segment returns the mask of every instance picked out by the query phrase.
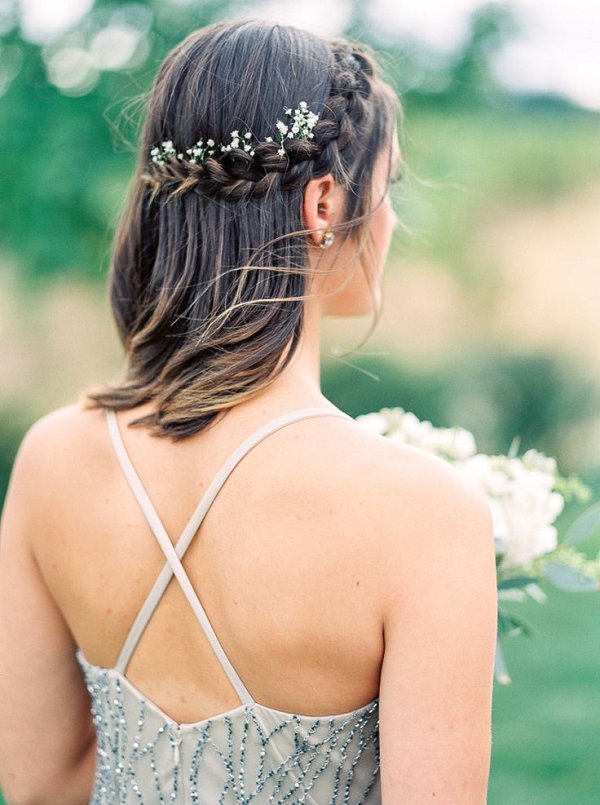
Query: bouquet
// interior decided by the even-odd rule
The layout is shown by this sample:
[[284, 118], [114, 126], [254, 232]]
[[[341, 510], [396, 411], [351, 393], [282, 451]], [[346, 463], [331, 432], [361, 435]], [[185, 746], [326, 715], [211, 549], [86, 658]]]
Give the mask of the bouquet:
[[590, 560], [577, 547], [600, 526], [600, 504], [588, 508], [560, 538], [555, 523], [566, 503], [572, 500], [586, 501], [590, 492], [576, 477], [564, 478], [558, 473], [556, 460], [534, 449], [518, 455], [518, 441], [514, 441], [507, 455], [489, 455], [478, 453], [474, 436], [464, 428], [437, 428], [398, 407], [387, 409], [357, 417], [357, 422], [383, 436], [430, 452], [446, 460], [483, 490], [491, 509], [496, 551], [497, 581], [499, 601], [498, 618], [498, 635], [495, 664], [495, 674], [498, 681], [506, 685], [510, 680], [501, 645], [502, 639], [521, 634], [531, 635], [531, 628], [525, 620], [504, 609], [503, 602], [508, 601], [523, 601], [528, 597], [542, 604], [547, 598], [539, 583], [544, 580], [557, 588], [571, 592], [589, 592], [600, 589], [600, 556]]

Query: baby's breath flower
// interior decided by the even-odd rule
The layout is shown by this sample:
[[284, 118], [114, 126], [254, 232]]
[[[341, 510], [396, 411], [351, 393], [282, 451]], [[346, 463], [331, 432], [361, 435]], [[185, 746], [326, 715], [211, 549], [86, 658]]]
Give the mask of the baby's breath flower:
[[[255, 156], [255, 149], [252, 143], [253, 135], [251, 131], [245, 131], [242, 135], [238, 129], [230, 132], [230, 141], [226, 143], [216, 143], [214, 139], [210, 138], [205, 141], [201, 138], [192, 146], [181, 151], [176, 150], [172, 140], [163, 140], [159, 146], [154, 146], [150, 151], [150, 158], [153, 163], [164, 164], [169, 158], [182, 161], [186, 160], [193, 164], [202, 163], [218, 151], [224, 155], [235, 149], [241, 149], [251, 156]], [[284, 157], [286, 153], [285, 141], [289, 139], [314, 139], [313, 130], [319, 119], [318, 115], [309, 110], [307, 101], [301, 101], [295, 109], [288, 107], [284, 108], [284, 113], [292, 119], [289, 124], [280, 120], [275, 123], [279, 138], [278, 154]], [[275, 139], [271, 136], [267, 136], [264, 141], [268, 143], [273, 143]]]
[[[211, 140], [207, 140], [206, 145], [201, 138], [195, 145], [190, 148], [186, 149], [186, 152], [189, 156], [189, 161], [194, 164], [204, 161], [207, 156], [214, 156], [214, 150], [209, 146], [214, 145], [214, 141]], [[183, 158], [182, 154], [179, 158]]]
[[178, 153], [175, 149], [171, 140], [166, 140], [161, 143], [161, 148], [155, 147], [153, 148], [150, 153], [152, 161], [159, 164], [164, 164], [169, 157], [174, 157], [178, 158]]
[[292, 119], [289, 125], [279, 119], [275, 125], [279, 133], [280, 147], [278, 152], [281, 156], [285, 139], [314, 139], [314, 135], [313, 130], [318, 122], [320, 116], [308, 110], [308, 105], [306, 101], [301, 101], [294, 110], [290, 107], [284, 108], [284, 112]]

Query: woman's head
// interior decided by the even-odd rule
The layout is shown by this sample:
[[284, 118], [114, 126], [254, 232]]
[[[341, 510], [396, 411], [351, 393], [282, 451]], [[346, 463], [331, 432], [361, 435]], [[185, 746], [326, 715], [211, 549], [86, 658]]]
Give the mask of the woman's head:
[[[270, 383], [291, 359], [302, 334], [304, 301], [315, 273], [315, 244], [323, 233], [309, 230], [320, 219], [312, 217], [304, 192], [328, 180], [338, 202], [332, 221], [337, 243], [326, 253], [327, 272], [336, 264], [342, 285], [345, 260], [331, 258], [344, 243], [365, 244], [370, 218], [384, 202], [375, 171], [389, 176], [397, 110], [394, 94], [375, 75], [373, 62], [363, 49], [341, 40], [329, 42], [302, 30], [258, 20], [215, 25], [193, 33], [166, 57], [154, 82], [132, 194], [116, 240], [111, 271], [111, 302], [128, 361], [124, 381], [89, 396], [98, 405], [127, 409], [153, 400], [156, 413], [138, 422], [154, 426], [155, 432], [181, 437], [197, 432], [221, 411], [249, 397]], [[297, 109], [305, 109], [298, 135], [282, 136], [277, 121], [293, 126], [292, 116]], [[205, 147], [196, 159], [189, 150], [201, 140]]]

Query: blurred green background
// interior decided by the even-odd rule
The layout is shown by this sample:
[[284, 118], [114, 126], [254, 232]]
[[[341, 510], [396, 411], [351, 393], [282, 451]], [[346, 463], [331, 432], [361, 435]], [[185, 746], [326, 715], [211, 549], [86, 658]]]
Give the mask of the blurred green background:
[[[598, 230], [600, 215], [600, 113], [549, 91], [510, 92], [494, 68], [503, 49], [520, 35], [520, 19], [508, 3], [474, 4], [464, 35], [455, 47], [444, 51], [372, 21], [368, 3], [339, 1], [337, 30], [373, 44], [387, 77], [401, 95], [405, 112], [402, 141], [409, 169], [394, 198], [403, 224], [395, 237], [386, 277], [384, 310], [374, 334], [363, 344], [369, 320], [331, 321], [326, 325], [323, 391], [352, 415], [398, 404], [439, 425], [463, 425], [474, 432], [481, 450], [506, 452], [514, 436], [557, 457], [564, 473], [577, 472], [600, 498], [600, 284]], [[88, 385], [116, 376], [123, 361], [106, 301], [105, 284], [112, 233], [127, 190], [146, 91], [165, 52], [195, 27], [234, 16], [277, 15], [288, 21], [278, 4], [187, 0], [116, 2], [83, 0], [71, 3], [71, 24], [36, 26], [35, 5], [2, 0], [0, 14], [0, 502], [20, 439], [31, 422], [51, 409], [73, 401]], [[599, 597], [552, 592], [546, 605], [515, 604], [538, 628], [537, 638], [512, 640], [505, 648], [514, 684], [496, 689], [490, 803], [573, 805], [600, 802], [600, 687], [597, 683], [600, 654]], [[308, 9], [295, 22], [325, 33], [322, 21]], [[49, 1], [36, 12], [48, 18]]]

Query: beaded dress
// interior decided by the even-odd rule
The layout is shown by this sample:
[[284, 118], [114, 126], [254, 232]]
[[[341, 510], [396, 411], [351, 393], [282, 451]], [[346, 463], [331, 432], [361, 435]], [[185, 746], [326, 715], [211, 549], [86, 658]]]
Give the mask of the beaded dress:
[[[264, 438], [289, 423], [315, 416], [346, 416], [326, 408], [304, 408], [279, 416], [250, 435], [221, 466], [175, 545], [170, 540], [126, 452], [114, 411], [106, 410], [110, 436], [126, 478], [167, 560], [132, 626], [115, 667], [109, 669], [90, 664], [80, 649], [76, 653], [90, 694], [97, 735], [96, 773], [91, 805], [192, 803], [202, 805], [305, 803], [312, 805], [380, 803], [378, 705], [376, 700], [352, 712], [319, 717], [282, 712], [255, 702], [227, 657], [190, 582], [181, 561], [208, 510], [226, 480], [241, 459]], [[177, 723], [146, 697], [125, 677], [128, 664], [139, 639], [174, 574], [224, 671], [240, 699], [240, 705], [228, 712], [193, 723]]]

